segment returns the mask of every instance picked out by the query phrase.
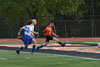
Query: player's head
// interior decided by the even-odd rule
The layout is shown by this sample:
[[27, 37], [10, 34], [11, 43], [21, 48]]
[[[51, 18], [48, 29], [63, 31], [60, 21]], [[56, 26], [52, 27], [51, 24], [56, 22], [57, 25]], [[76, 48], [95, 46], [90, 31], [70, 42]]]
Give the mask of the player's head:
[[32, 19], [32, 24], [34, 25], [38, 24], [37, 23], [36, 19]]
[[29, 19], [28, 25], [32, 25], [30, 24], [36, 25], [37, 23], [36, 19], [31, 19], [30, 21]]
[[52, 23], [48, 23], [48, 27], [52, 27]]

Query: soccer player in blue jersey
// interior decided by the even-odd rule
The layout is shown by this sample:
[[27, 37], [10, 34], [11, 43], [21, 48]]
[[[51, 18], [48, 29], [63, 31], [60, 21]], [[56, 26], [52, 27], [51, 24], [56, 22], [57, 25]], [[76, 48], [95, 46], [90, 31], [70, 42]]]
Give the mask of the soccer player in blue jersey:
[[35, 32], [34, 29], [34, 25], [38, 24], [37, 23], [36, 19], [33, 19], [29, 21], [27, 26], [26, 24], [25, 26], [21, 27], [18, 33], [18, 35], [20, 35], [22, 30], [24, 29], [24, 36], [23, 40], [24, 42], [24, 46], [22, 46], [18, 49], [17, 49], [16, 53], [19, 54], [21, 53], [19, 52], [23, 50], [23, 48], [27, 48], [30, 44], [33, 44], [32, 50], [32, 54], [34, 52], [36, 44], [35, 35], [33, 34], [38, 34], [38, 32]]

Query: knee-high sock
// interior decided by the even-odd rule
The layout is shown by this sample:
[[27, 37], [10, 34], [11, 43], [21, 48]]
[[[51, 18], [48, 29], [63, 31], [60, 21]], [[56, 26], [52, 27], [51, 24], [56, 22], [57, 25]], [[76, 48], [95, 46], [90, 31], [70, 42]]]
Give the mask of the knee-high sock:
[[57, 43], [61, 45], [62, 45], [64, 44], [58, 41]]
[[33, 45], [32, 50], [33, 53], [35, 49], [35, 45]]
[[47, 45], [42, 45], [38, 47], [41, 48]]

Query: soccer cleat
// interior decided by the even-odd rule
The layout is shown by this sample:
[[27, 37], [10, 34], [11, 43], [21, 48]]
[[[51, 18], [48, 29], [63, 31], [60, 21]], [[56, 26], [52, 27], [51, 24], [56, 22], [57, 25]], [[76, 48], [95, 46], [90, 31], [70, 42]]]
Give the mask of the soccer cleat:
[[20, 51], [18, 50], [15, 51], [17, 52], [15, 53], [20, 54]]

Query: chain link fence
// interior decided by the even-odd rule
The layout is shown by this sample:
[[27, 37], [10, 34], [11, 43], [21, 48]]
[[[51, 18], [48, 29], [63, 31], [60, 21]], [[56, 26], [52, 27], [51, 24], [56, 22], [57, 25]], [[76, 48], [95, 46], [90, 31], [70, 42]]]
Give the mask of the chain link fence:
[[[93, 20], [89, 19], [89, 20], [82, 19], [76, 20], [67, 20], [69, 19], [64, 20], [58, 19], [60, 20], [54, 20], [55, 26], [53, 27], [53, 31], [61, 37], [65, 38], [66, 37], [100, 37], [100, 27], [99, 29], [100, 25], [100, 20], [97, 18]], [[25, 21], [23, 21], [23, 19], [18, 20], [14, 20], [14, 22], [10, 21], [13, 23], [9, 23], [5, 22], [2, 18], [0, 21], [0, 38], [16, 38], [17, 37], [17, 33], [20, 27], [24, 26], [25, 25]], [[42, 32], [43, 32], [43, 29], [47, 26], [41, 26], [42, 21], [41, 23], [40, 20], [36, 26], [35, 25], [35, 30], [39, 32], [39, 35], [36, 35], [36, 37], [41, 38], [45, 37], [44, 36]], [[17, 21], [19, 22], [17, 24], [13, 24]]]
[[100, 22], [99, 24], [100, 21], [84, 20], [64, 20], [60, 21], [56, 21], [56, 29], [58, 34], [62, 37], [99, 37], [100, 36], [99, 32], [100, 33], [99, 31], [100, 29], [99, 30]]

